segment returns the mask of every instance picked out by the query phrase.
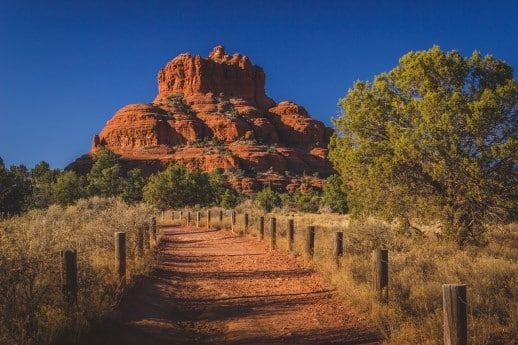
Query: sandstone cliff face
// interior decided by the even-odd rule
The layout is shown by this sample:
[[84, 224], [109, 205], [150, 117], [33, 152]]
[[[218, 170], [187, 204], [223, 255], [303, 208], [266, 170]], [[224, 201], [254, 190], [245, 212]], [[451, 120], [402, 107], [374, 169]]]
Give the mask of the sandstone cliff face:
[[192, 168], [198, 168], [209, 171], [219, 167], [231, 172], [231, 180], [237, 189], [245, 192], [260, 189], [265, 182], [280, 189], [304, 188], [321, 185], [321, 178], [305, 178], [303, 182], [296, 175], [317, 175], [323, 178], [333, 172], [327, 157], [327, 146], [331, 132], [323, 123], [311, 118], [302, 106], [286, 101], [277, 104], [265, 94], [265, 74], [261, 68], [252, 64], [248, 57], [239, 54], [227, 55], [222, 46], [216, 46], [208, 58], [183, 53], [171, 61], [158, 73], [158, 94], [152, 103], [127, 105], [119, 110], [94, 139], [91, 152], [75, 161], [71, 167], [81, 172], [87, 171], [91, 165], [91, 155], [103, 144], [121, 156], [125, 169], [140, 167], [147, 175], [161, 169], [171, 162], [181, 162]]

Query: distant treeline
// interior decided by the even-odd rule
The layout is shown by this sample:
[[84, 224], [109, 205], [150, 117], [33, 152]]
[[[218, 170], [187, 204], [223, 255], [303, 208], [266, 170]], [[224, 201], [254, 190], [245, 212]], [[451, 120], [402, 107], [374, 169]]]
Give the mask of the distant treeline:
[[[6, 168], [0, 158], [0, 213], [5, 216], [17, 214], [35, 208], [46, 208], [52, 204], [69, 205], [80, 199], [94, 196], [107, 197], [119, 197], [128, 203], [147, 202], [163, 209], [197, 205], [204, 206], [220, 206], [226, 208], [232, 208], [238, 203], [251, 196], [238, 193], [229, 182], [227, 173], [220, 169], [216, 169], [211, 172], [206, 172], [199, 170], [190, 170], [180, 164], [171, 164], [163, 171], [145, 178], [139, 169], [134, 169], [123, 174], [118, 155], [106, 148], [102, 148], [93, 156], [94, 163], [90, 172], [84, 176], [72, 171], [66, 171], [51, 168], [47, 162], [42, 161], [30, 170], [22, 165], [16, 165]], [[325, 206], [329, 210], [343, 213], [347, 211], [345, 191], [341, 178], [337, 176], [330, 176], [323, 191], [311, 189], [305, 192], [279, 193], [267, 187], [255, 195], [258, 204], [267, 211], [283, 206], [308, 212], [315, 212]]]

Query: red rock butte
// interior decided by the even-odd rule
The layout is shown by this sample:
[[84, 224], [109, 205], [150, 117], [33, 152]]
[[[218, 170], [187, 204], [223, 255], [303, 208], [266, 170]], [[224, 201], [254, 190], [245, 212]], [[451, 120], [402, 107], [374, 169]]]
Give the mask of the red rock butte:
[[207, 58], [183, 53], [172, 60], [158, 72], [158, 93], [153, 102], [146, 104], [130, 104], [117, 111], [99, 134], [95, 135], [91, 151], [76, 160], [69, 167], [81, 173], [88, 172], [92, 164], [92, 155], [103, 145], [120, 155], [123, 169], [139, 168], [147, 175], [163, 169], [170, 163], [180, 162], [192, 169], [199, 168], [206, 171], [222, 168], [229, 173], [231, 182], [237, 190], [246, 192], [260, 189], [266, 183], [280, 189], [306, 188], [310, 186], [320, 186], [323, 178], [332, 173], [332, 168], [327, 158], [327, 147], [332, 130], [319, 121], [311, 118], [303, 107], [289, 101], [275, 102], [265, 94], [265, 74], [261, 67], [252, 64], [248, 57], [240, 54], [227, 55], [222, 46], [216, 46]]

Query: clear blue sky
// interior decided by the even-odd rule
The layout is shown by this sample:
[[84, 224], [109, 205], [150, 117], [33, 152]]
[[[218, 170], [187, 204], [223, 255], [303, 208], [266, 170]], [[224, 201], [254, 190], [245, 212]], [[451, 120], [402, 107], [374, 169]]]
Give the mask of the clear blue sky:
[[206, 56], [215, 44], [223, 44], [229, 53], [242, 52], [265, 69], [267, 76], [267, 92], [276, 101], [290, 99], [305, 106], [311, 114], [329, 124], [331, 117], [337, 114], [337, 100], [344, 95], [355, 80], [365, 80], [396, 65], [399, 57], [408, 51], [426, 49], [437, 43], [444, 49], [457, 49], [466, 55], [476, 49], [505, 60], [514, 67], [518, 68], [518, 1], [248, 1], [128, 1], [56, 1], [0, 0], [0, 155], [7, 164], [25, 164], [30, 167], [42, 159], [57, 167], [62, 167], [90, 149], [92, 138], [117, 109], [128, 103], [150, 102], [156, 92], [156, 72], [170, 59], [184, 51]]

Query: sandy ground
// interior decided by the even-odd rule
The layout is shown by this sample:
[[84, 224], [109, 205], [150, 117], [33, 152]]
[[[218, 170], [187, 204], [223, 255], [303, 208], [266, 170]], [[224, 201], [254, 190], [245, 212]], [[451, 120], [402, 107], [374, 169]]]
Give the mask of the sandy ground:
[[118, 321], [107, 321], [102, 327], [83, 339], [82, 344], [95, 345], [115, 344], [128, 345], [158, 344], [379, 344], [379, 338], [367, 321], [352, 312], [338, 300], [330, 286], [299, 259], [284, 250], [270, 251], [267, 245], [254, 238], [238, 236], [229, 231], [188, 227], [164, 227], [160, 248], [159, 264], [155, 272], [131, 290], [121, 304]]

